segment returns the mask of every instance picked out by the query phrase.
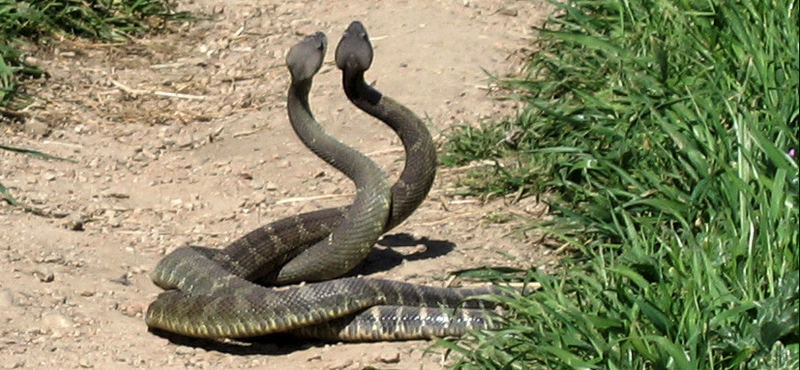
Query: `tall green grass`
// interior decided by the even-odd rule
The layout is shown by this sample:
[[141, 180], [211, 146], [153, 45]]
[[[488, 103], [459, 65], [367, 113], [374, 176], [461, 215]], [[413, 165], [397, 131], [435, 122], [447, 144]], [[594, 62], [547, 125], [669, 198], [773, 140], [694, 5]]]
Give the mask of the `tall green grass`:
[[27, 62], [19, 50], [24, 42], [42, 42], [55, 34], [70, 38], [77, 37], [107, 41], [123, 41], [133, 36], [141, 35], [152, 30], [161, 28], [167, 19], [186, 17], [185, 13], [175, 13], [168, 0], [30, 0], [26, 1], [8, 0], [0, 0], [0, 107], [10, 105], [19, 94], [18, 79], [37, 78], [46, 74], [41, 69]]
[[[498, 161], [492, 177], [479, 172], [467, 182], [479, 193], [501, 193], [510, 191], [547, 192], [555, 214], [554, 221], [530, 225], [547, 229], [570, 244], [575, 252], [557, 275], [536, 274], [544, 289], [534, 294], [504, 300], [511, 310], [506, 329], [441, 344], [461, 356], [454, 369], [796, 369], [800, 364], [798, 217], [798, 166], [799, 58], [798, 0], [585, 0], [554, 3], [560, 9], [542, 32], [541, 49], [531, 56], [529, 76], [504, 82], [529, 108], [511, 123], [456, 130], [443, 161], [454, 164], [487, 157]], [[496, 145], [512, 123], [527, 132], [513, 149]]]

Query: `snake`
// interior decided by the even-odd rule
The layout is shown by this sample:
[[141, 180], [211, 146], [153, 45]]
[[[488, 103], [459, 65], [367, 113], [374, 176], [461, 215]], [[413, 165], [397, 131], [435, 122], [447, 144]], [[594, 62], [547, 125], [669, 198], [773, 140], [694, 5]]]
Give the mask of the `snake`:
[[[363, 111], [387, 124], [399, 137], [404, 147], [406, 158], [403, 170], [391, 189], [391, 208], [388, 222], [384, 225], [383, 233], [388, 232], [408, 218], [423, 201], [431, 188], [435, 177], [436, 149], [432, 138], [423, 121], [413, 112], [401, 104], [377, 91], [365, 82], [364, 73], [372, 63], [373, 51], [364, 27], [360, 22], [353, 22], [345, 33], [337, 49], [336, 59], [338, 67], [343, 70], [343, 85], [348, 99]], [[310, 247], [330, 235], [333, 230], [347, 213], [348, 207], [335, 207], [301, 214], [283, 219], [253, 230], [219, 251], [201, 250], [231, 273], [251, 281], [257, 280], [263, 285], [283, 285], [304, 281], [319, 281], [335, 277], [341, 270], [322, 275], [319, 270], [327, 263], [334, 264], [340, 259], [338, 254], [321, 253], [321, 249]], [[366, 257], [366, 250], [362, 250], [355, 256], [344, 257], [358, 263]], [[360, 64], [349, 67], [345, 66], [348, 56]], [[302, 258], [296, 258], [302, 251], [306, 251]], [[281, 253], [270, 253], [277, 250]]]
[[[321, 66], [327, 44], [326, 36], [321, 32], [308, 36], [287, 54], [287, 63], [292, 77], [287, 98], [287, 109], [295, 132], [314, 153], [344, 173], [356, 183], [356, 196], [352, 206], [327, 209], [280, 220], [247, 234], [222, 251], [196, 247], [178, 248], [158, 263], [153, 274], [155, 283], [165, 289], [148, 308], [144, 319], [150, 328], [201, 338], [241, 338], [283, 332], [318, 338], [353, 341], [411, 339], [462, 334], [471, 328], [488, 328], [493, 325], [480, 309], [485, 303], [472, 297], [500, 293], [495, 287], [463, 289], [429, 287], [381, 279], [347, 278], [325, 281], [343, 275], [362, 260], [382, 233], [402, 222], [422, 202], [432, 183], [435, 161], [435, 149], [424, 125], [411, 111], [367, 85], [362, 76], [372, 61], [372, 50], [366, 31], [360, 22], [352, 22], [337, 48], [336, 64], [342, 70], [345, 93], [356, 106], [386, 123], [398, 133], [407, 153], [406, 167], [397, 182], [390, 189], [382, 171], [371, 160], [326, 134], [314, 119], [307, 100], [313, 78]], [[301, 280], [321, 282], [276, 289], [254, 284], [253, 280], [283, 284]], [[416, 157], [427, 158], [427, 168], [411, 160]], [[273, 253], [260, 251], [267, 244]], [[423, 178], [421, 183], [412, 180]]]

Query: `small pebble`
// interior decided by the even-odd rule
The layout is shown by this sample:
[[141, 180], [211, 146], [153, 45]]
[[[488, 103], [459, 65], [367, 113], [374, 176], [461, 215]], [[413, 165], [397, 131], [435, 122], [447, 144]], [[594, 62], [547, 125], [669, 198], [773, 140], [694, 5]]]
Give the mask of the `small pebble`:
[[127, 273], [123, 273], [120, 277], [113, 279], [109, 279], [109, 281], [123, 285], [123, 286], [127, 286], [131, 285], [131, 283], [129, 279], [129, 274]]
[[41, 282], [49, 283], [54, 281], [54, 273], [50, 268], [46, 267], [41, 267], [33, 271], [33, 275]]
[[44, 172], [43, 176], [46, 181], [52, 181], [56, 179], [57, 177], [57, 176], [56, 172], [47, 170], [49, 171], [47, 171]]
[[5, 364], [4, 367], [6, 369], [16, 369], [23, 368], [26, 364], [27, 363], [23, 360], [17, 360]]
[[354, 362], [352, 359], [342, 359], [344, 360], [335, 361], [329, 365], [325, 366], [324, 369], [327, 370], [343, 370], [351, 366]]
[[400, 361], [400, 353], [398, 352], [384, 352], [377, 356], [376, 360], [382, 363], [390, 364], [399, 363]]
[[126, 303], [118, 305], [118, 308], [123, 315], [130, 317], [142, 317], [146, 309], [146, 305], [135, 303]]
[[180, 346], [176, 348], [175, 353], [178, 355], [192, 355], [196, 352], [194, 348], [186, 346]]
[[518, 10], [510, 8], [501, 8], [498, 12], [499, 14], [509, 16], [514, 16], [514, 17], [518, 15]]
[[2, 288], [4, 289], [0, 289], [0, 308], [12, 307], [14, 305], [14, 301], [13, 292], [8, 288]]
[[56, 312], [49, 312], [43, 314], [41, 318], [41, 323], [44, 328], [53, 330], [67, 328], [74, 326], [73, 320], [69, 317], [63, 314]]
[[63, 224], [63, 226], [67, 229], [71, 231], [85, 231], [85, 223], [83, 219], [70, 217]]
[[44, 137], [48, 136], [51, 132], [49, 125], [45, 122], [32, 117], [32, 118], [26, 121], [24, 126], [24, 130], [30, 134], [35, 137]]
[[79, 359], [79, 367], [84, 368], [94, 368], [94, 364], [93, 366], [89, 361], [85, 359], [81, 359], [80, 361]]

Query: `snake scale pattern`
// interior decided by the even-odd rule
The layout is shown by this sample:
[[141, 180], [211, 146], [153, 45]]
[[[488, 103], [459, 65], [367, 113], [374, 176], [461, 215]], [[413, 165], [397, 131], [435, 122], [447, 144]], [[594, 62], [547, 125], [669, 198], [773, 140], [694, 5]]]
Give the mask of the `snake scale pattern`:
[[[354, 105], [390, 126], [400, 136], [407, 154], [405, 166], [397, 183], [390, 187], [381, 169], [365, 156], [328, 135], [314, 119], [307, 101], [313, 78], [321, 67], [328, 41], [321, 32], [309, 36], [292, 48], [287, 56], [287, 64], [292, 77], [287, 98], [289, 117], [296, 134], [318, 156], [351, 178], [356, 185], [356, 198], [351, 206], [324, 209], [279, 220], [254, 230], [222, 250], [197, 247], [178, 248], [159, 262], [153, 272], [153, 282], [166, 290], [148, 308], [145, 319], [150, 328], [201, 338], [241, 338], [284, 332], [299, 336], [345, 341], [397, 340], [460, 335], [473, 328], [490, 328], [494, 326], [482, 309], [486, 303], [475, 296], [501, 293], [497, 287], [462, 289], [429, 287], [388, 280], [359, 278], [338, 278], [360, 263], [380, 236], [407, 218], [425, 198], [435, 175], [435, 146], [424, 124], [413, 112], [369, 86], [364, 80], [364, 72], [371, 66], [373, 53], [366, 31], [360, 22], [352, 22], [336, 49], [336, 64], [342, 70], [345, 93]], [[263, 285], [284, 285], [301, 281], [319, 281], [298, 286], [271, 288]]]

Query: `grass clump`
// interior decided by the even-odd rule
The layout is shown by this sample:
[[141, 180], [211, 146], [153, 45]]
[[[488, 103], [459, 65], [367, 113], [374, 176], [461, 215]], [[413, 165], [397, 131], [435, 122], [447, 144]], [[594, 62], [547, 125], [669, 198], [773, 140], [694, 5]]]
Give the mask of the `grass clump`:
[[[455, 164], [486, 158], [502, 163], [491, 177], [479, 172], [469, 183], [477, 193], [548, 192], [555, 215], [553, 222], [531, 225], [546, 228], [576, 249], [557, 276], [536, 275], [543, 286], [542, 292], [504, 300], [511, 310], [506, 329], [442, 344], [462, 356], [454, 369], [794, 369], [800, 365], [798, 186], [799, 57], [798, 0], [578, 0], [558, 3], [559, 12], [541, 32], [541, 49], [530, 57], [530, 76], [504, 82], [529, 108], [512, 123], [456, 130], [444, 161]], [[512, 124], [526, 131], [514, 148], [497, 144]]]
[[187, 17], [182, 13], [176, 13], [168, 0], [31, 0], [27, 1], [7, 0], [0, 0], [0, 108], [9, 106], [19, 94], [17, 81], [24, 78], [39, 78], [46, 73], [36, 66], [26, 62], [19, 48], [23, 43], [30, 42], [40, 43], [54, 36], [80, 37], [112, 42], [117, 42], [161, 28], [166, 20], [178, 17]]

